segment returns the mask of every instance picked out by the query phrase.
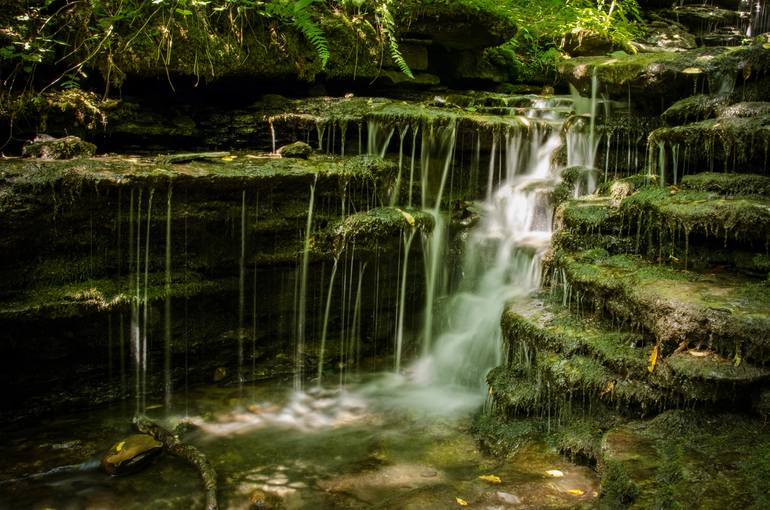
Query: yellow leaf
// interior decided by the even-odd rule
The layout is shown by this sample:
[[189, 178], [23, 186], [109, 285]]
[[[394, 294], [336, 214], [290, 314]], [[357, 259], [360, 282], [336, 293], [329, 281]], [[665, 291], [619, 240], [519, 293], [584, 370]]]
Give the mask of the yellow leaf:
[[566, 491], [568, 493], [575, 496], [581, 496], [585, 494], [585, 491], [584, 491], [580, 489], [570, 489]]
[[651, 374], [655, 370], [658, 360], [660, 348], [660, 344], [656, 344], [653, 348], [650, 355], [649, 359], [648, 370]]
[[750, 65], [746, 65], [743, 69], [743, 77], [744, 81], [748, 80], [751, 77], [752, 69]]
[[227, 156], [222, 157], [223, 162], [224, 161], [232, 161], [236, 158], [235, 157], [229, 155]]
[[493, 474], [488, 474], [490, 475], [483, 475], [479, 476], [479, 479], [493, 484], [498, 484], [502, 483], [502, 481], [500, 477]]
[[400, 209], [398, 209], [398, 210], [403, 216], [407, 222], [410, 226], [415, 226], [415, 220], [413, 216], [409, 213]]
[[116, 452], [120, 452], [123, 448], [125, 444], [125, 441], [120, 441], [122, 442], [118, 443], [115, 449], [116, 449]]
[[464, 506], [469, 506], [469, 503], [463, 499], [456, 497], [455, 499], [458, 505], [465, 507]]
[[615, 385], [615, 381], [613, 380], [614, 381], [610, 381], [601, 393], [600, 396], [604, 396], [605, 394], [612, 393], [614, 389]]
[[149, 406], [148, 406], [144, 409], [147, 410], [151, 410], [161, 408], [164, 406], [161, 404], [154, 404]]
[[558, 477], [556, 478], [564, 477], [564, 473], [559, 470], [554, 469], [550, 470], [547, 470], [546, 473], [547, 474], [552, 477]]
[[763, 43], [763, 48], [766, 49], [770, 49], [770, 43], [765, 43], [764, 45]]
[[703, 70], [699, 68], [695, 67], [690, 67], [683, 69], [681, 72], [684, 74], [702, 74]]
[[737, 367], [741, 364], [742, 360], [742, 358], [740, 352], [736, 352], [736, 354], [734, 360], [734, 366]]

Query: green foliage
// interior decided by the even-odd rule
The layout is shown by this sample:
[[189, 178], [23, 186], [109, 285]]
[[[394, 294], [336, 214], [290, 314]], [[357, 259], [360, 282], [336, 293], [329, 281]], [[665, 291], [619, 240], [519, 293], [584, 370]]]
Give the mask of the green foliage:
[[294, 1], [286, 0], [282, 0], [267, 4], [265, 8], [268, 15], [276, 15], [285, 19], [291, 20], [292, 24], [301, 31], [316, 51], [321, 63], [321, 67], [324, 68], [330, 56], [329, 46], [323, 31], [316, 22], [312, 19], [311, 6], [315, 3], [323, 0], [298, 0]]
[[390, 0], [382, 0], [375, 8], [378, 20], [383, 32], [386, 37], [391, 57], [405, 75], [413, 79], [414, 77], [412, 72], [402, 55], [399, 49], [396, 37], [396, 25], [392, 15], [389, 9]]

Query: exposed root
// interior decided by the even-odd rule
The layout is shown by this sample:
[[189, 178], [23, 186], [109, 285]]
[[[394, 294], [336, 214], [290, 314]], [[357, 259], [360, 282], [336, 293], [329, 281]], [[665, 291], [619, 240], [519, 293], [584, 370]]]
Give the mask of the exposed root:
[[198, 470], [206, 491], [206, 510], [217, 510], [218, 506], [217, 499], [217, 475], [214, 468], [203, 453], [193, 446], [185, 444], [171, 432], [145, 417], [140, 416], [134, 418], [134, 425], [139, 432], [150, 435], [162, 443], [165, 451], [184, 460], [192, 465]]

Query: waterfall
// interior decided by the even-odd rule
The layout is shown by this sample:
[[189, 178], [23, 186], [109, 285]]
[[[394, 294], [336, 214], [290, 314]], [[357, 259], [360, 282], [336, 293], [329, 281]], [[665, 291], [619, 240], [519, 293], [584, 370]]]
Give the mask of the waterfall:
[[300, 268], [299, 279], [299, 291], [297, 303], [297, 315], [295, 337], [296, 346], [295, 351], [295, 365], [294, 386], [296, 390], [301, 390], [303, 385], [305, 340], [306, 332], [307, 289], [308, 281], [309, 263], [311, 244], [311, 234], [313, 222], [313, 212], [315, 201], [315, 192], [317, 181], [317, 173], [314, 182], [310, 187], [310, 193], [307, 220], [304, 238], [302, 261]]
[[[463, 262], [463, 279], [458, 290], [451, 298], [445, 312], [448, 325], [436, 339], [428, 354], [414, 366], [417, 381], [479, 389], [484, 388], [486, 373], [501, 362], [501, 333], [499, 323], [505, 303], [516, 296], [525, 296], [540, 286], [540, 261], [550, 242], [552, 218], [550, 197], [557, 175], [551, 164], [553, 154], [561, 145], [559, 130], [548, 122], [538, 122], [527, 119], [505, 137], [506, 167], [497, 188], [484, 199], [482, 219], [469, 235]], [[527, 147], [519, 143], [525, 136], [530, 142]], [[490, 165], [489, 174], [496, 172], [496, 165]], [[493, 142], [491, 159], [496, 148]]]

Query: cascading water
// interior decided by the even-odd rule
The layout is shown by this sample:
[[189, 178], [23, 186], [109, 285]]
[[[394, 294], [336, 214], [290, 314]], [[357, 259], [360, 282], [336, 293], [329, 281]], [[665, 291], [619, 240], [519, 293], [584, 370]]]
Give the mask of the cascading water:
[[[501, 363], [501, 335], [499, 323], [505, 302], [517, 296], [524, 296], [540, 286], [540, 262], [550, 240], [552, 219], [550, 194], [559, 177], [551, 163], [554, 152], [561, 146], [560, 121], [555, 115], [547, 114], [545, 119], [540, 118], [547, 109], [537, 107], [504, 134], [506, 157], [502, 178], [481, 205], [484, 214], [478, 224], [468, 235], [463, 265], [463, 278], [458, 291], [450, 300], [445, 312], [447, 327], [437, 338], [432, 349], [415, 365], [415, 376], [418, 381], [453, 387], [462, 387], [483, 396], [478, 390], [485, 387], [484, 379], [488, 370]], [[497, 165], [491, 163], [489, 182], [496, 182]], [[494, 161], [497, 144], [493, 142], [489, 161]], [[547, 107], [545, 102], [539, 106]]]

